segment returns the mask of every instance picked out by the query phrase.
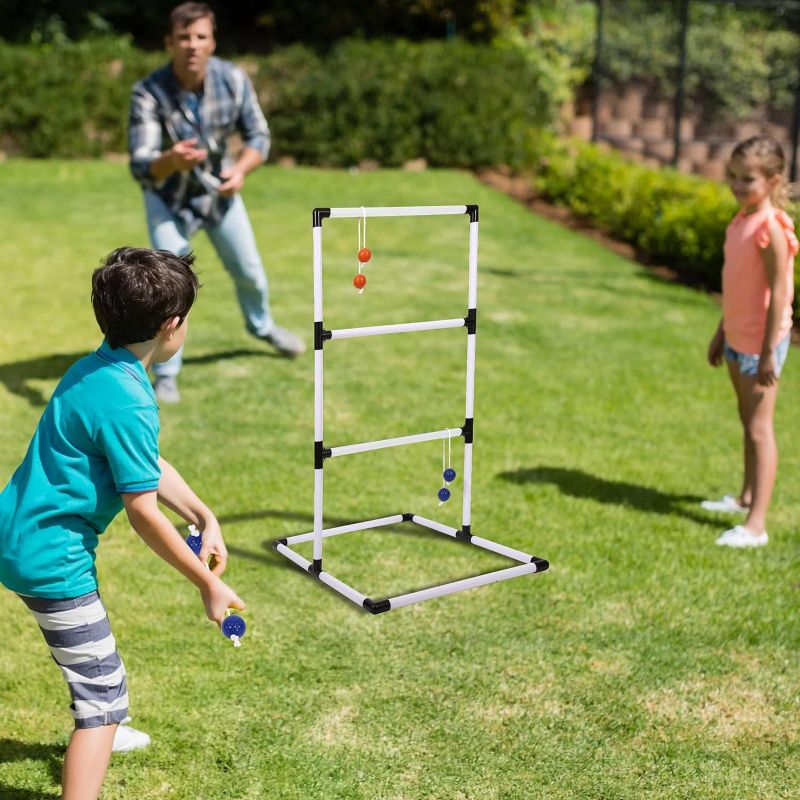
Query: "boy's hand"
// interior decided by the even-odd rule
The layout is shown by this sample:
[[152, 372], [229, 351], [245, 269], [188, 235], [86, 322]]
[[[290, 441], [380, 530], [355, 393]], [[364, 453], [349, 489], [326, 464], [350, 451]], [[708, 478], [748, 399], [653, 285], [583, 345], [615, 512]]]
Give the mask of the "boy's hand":
[[218, 578], [212, 577], [200, 590], [207, 617], [220, 625], [224, 619], [229, 608], [240, 610], [245, 608], [244, 602], [238, 597], [234, 591]]
[[215, 575], [220, 576], [223, 574], [226, 568], [228, 555], [219, 524], [216, 518], [212, 518], [205, 520], [205, 526], [202, 531], [202, 547], [198, 556], [202, 563], [206, 563], [211, 556], [212, 558], [210, 565], [211, 570]]
[[230, 166], [221, 171], [220, 176], [224, 181], [219, 187], [219, 194], [224, 197], [229, 197], [240, 191], [244, 185], [245, 177], [244, 171], [234, 166]]

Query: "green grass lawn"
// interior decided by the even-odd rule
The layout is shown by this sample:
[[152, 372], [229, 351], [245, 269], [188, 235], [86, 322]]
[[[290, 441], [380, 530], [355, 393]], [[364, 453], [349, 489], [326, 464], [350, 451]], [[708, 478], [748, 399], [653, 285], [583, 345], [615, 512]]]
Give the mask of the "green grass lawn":
[[[302, 574], [268, 547], [269, 540], [312, 528], [313, 356], [294, 362], [279, 360], [244, 332], [231, 285], [203, 234], [194, 241], [204, 287], [191, 319], [181, 405], [162, 410], [162, 451], [220, 516], [232, 556], [227, 578], [248, 604], [245, 645], [237, 651], [206, 621], [196, 591], [150, 553], [120, 515], [104, 536], [98, 559], [101, 585], [128, 674], [135, 725], [153, 735], [149, 750], [112, 758], [103, 798], [207, 800], [504, 800], [536, 798], [796, 798], [800, 774], [798, 508], [800, 360], [791, 352], [776, 416], [782, 459], [769, 523], [770, 547], [754, 552], [721, 551], [713, 542], [728, 520], [699, 510], [698, 500], [738, 489], [740, 432], [726, 375], [705, 366], [705, 350], [720, 313], [711, 297], [658, 281], [639, 267], [531, 213], [464, 174], [263, 169], [251, 177], [244, 193], [268, 269], [277, 320], [312, 339], [311, 208], [318, 206], [479, 203], [481, 207], [472, 531], [551, 560], [549, 571], [372, 617]], [[141, 199], [124, 166], [103, 162], [9, 162], [1, 165], [0, 484], [20, 461], [44, 404], [67, 365], [99, 343], [89, 300], [89, 273], [114, 246], [147, 244]], [[336, 445], [460, 425], [464, 415], [464, 330], [334, 342], [326, 346], [326, 444]], [[466, 309], [467, 218], [369, 220], [369, 285], [361, 298], [352, 287], [357, 239], [355, 220], [325, 222], [325, 323], [331, 328], [462, 316]], [[0, 798], [18, 800], [55, 797], [69, 722], [67, 692], [32, 620], [14, 595], [0, 591]], [[326, 462], [326, 524], [410, 511], [458, 526], [461, 496], [438, 508], [442, 446], [438, 441]], [[325, 545], [326, 568], [376, 598], [493, 569], [508, 562], [435, 534], [418, 535], [406, 527], [340, 536]], [[456, 469], [464, 452], [459, 439], [452, 444]]]

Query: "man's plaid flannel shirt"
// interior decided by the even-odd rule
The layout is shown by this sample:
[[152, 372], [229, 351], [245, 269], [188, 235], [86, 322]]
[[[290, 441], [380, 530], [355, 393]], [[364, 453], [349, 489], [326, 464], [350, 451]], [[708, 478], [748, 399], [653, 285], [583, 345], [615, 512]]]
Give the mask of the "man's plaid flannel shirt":
[[[233, 198], [221, 197], [216, 191], [225, 161], [227, 139], [235, 130], [240, 132], [245, 146], [255, 149], [266, 159], [270, 145], [269, 129], [251, 82], [244, 71], [227, 61], [212, 57], [208, 62], [203, 91], [199, 97], [199, 120], [192, 109], [191, 94], [181, 89], [169, 63], [133, 86], [130, 110], [128, 137], [131, 172], [142, 188], [155, 191], [172, 211], [186, 222], [190, 234], [207, 221], [219, 222], [229, 208]], [[197, 138], [199, 147], [207, 148], [209, 155], [207, 161], [188, 172], [175, 172], [159, 183], [150, 175], [150, 163], [179, 140]]]

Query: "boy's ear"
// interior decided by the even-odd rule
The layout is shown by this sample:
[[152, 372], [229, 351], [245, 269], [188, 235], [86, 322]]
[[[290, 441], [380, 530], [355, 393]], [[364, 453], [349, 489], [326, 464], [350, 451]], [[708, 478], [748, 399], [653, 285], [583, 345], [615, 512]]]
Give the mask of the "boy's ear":
[[177, 329], [180, 327], [181, 321], [180, 317], [176, 316], [164, 322], [161, 328], [161, 332], [164, 337], [168, 339], [171, 339]]

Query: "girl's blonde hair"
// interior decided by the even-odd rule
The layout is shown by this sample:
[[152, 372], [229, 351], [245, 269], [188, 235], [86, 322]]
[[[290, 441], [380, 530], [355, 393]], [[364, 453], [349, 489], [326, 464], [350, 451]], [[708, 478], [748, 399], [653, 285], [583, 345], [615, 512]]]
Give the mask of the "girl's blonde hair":
[[743, 158], [752, 155], [760, 160], [762, 173], [769, 179], [778, 174], [781, 179], [769, 196], [774, 207], [783, 209], [787, 206], [789, 199], [788, 182], [784, 174], [786, 163], [783, 147], [774, 138], [764, 135], [758, 135], [749, 138], [737, 144], [731, 155], [731, 160], [736, 157]]

